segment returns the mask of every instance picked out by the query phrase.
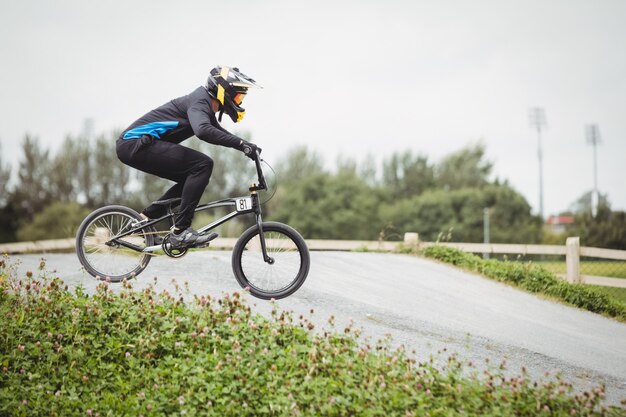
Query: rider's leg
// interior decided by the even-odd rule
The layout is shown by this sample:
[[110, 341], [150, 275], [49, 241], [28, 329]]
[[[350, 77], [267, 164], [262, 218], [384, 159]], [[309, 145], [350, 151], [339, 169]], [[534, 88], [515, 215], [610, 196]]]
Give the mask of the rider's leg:
[[182, 199], [179, 212], [175, 220], [176, 229], [181, 231], [191, 226], [192, 220], [195, 214], [195, 210], [204, 191], [209, 182], [213, 167], [213, 160], [204, 154], [190, 149], [195, 155], [187, 155], [187, 159], [191, 161], [188, 167], [188, 173], [182, 187]]
[[[143, 171], [157, 176], [174, 181], [178, 183], [169, 189], [162, 198], [182, 197], [179, 213], [175, 219], [176, 229], [183, 230], [191, 225], [195, 209], [209, 181], [212, 172], [213, 162], [211, 158], [202, 153], [180, 145], [159, 140], [146, 141], [142, 142], [142, 139], [133, 139], [126, 141], [119, 139], [117, 145], [117, 151], [119, 159], [126, 164]], [[150, 206], [143, 213], [149, 217], [163, 208]]]

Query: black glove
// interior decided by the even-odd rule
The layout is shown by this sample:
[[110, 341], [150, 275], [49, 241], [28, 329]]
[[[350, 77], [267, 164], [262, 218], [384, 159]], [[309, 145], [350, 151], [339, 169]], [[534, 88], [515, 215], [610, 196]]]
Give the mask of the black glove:
[[257, 153], [261, 154], [262, 150], [262, 149], [253, 143], [245, 141], [242, 141], [241, 150], [246, 156], [253, 160], [255, 160]]

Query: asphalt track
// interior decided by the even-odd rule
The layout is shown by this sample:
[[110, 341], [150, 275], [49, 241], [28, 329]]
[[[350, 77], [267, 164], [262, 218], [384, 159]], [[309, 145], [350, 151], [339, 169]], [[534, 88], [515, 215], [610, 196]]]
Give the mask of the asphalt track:
[[[524, 366], [531, 378], [538, 381], [553, 377], [558, 372], [579, 391], [605, 385], [608, 404], [616, 405], [626, 397], [626, 324], [575, 308], [562, 305], [467, 272], [429, 260], [407, 255], [374, 253], [311, 252], [312, 262], [309, 277], [301, 289], [294, 295], [278, 302], [279, 308], [310, 316], [319, 328], [329, 328], [328, 319], [334, 315], [339, 330], [352, 321], [357, 328], [362, 328], [364, 336], [376, 340], [390, 335], [394, 346], [403, 345], [421, 361], [433, 356], [443, 361], [453, 352], [463, 360], [471, 361], [481, 369], [506, 363], [508, 374], [519, 375]], [[157, 277], [157, 289], [174, 291], [173, 279], [180, 284], [188, 282], [191, 293], [219, 296], [241, 290], [234, 278], [230, 264], [230, 252], [214, 251], [192, 252], [179, 260], [157, 256], [133, 284], [137, 290], [151, 283]], [[46, 261], [46, 269], [60, 277], [71, 287], [81, 284], [87, 291], [94, 292], [97, 282], [83, 271], [74, 254], [48, 254], [44, 255], [14, 255], [11, 260], [18, 263], [18, 272], [36, 271], [42, 256]], [[249, 304], [259, 313], [269, 315], [271, 303], [248, 296]]]

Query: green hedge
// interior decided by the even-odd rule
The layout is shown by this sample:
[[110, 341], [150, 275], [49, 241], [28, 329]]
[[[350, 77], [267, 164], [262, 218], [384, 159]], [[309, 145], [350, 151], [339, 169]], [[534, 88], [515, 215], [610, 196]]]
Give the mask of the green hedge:
[[426, 247], [422, 252], [424, 256], [432, 258], [472, 271], [476, 272], [499, 281], [509, 283], [533, 293], [543, 294], [590, 311], [610, 316], [621, 321], [626, 321], [626, 304], [613, 299], [603, 293], [583, 284], [573, 284], [558, 278], [551, 272], [538, 265], [530, 262], [503, 261], [488, 259], [483, 259], [479, 256], [452, 248], [439, 245]]
[[602, 407], [602, 388], [573, 396], [570, 383], [557, 379], [538, 385], [525, 376], [505, 377], [501, 371], [479, 371], [461, 363], [452, 355], [444, 363], [434, 360], [418, 363], [402, 349], [390, 349], [388, 340], [371, 344], [360, 339], [355, 328], [317, 330], [309, 317], [295, 318], [287, 312], [274, 310], [270, 319], [254, 314], [237, 293], [218, 300], [205, 296], [184, 300], [185, 293], [157, 293], [153, 287], [135, 292], [127, 283], [118, 295], [103, 283], [92, 296], [81, 290], [70, 292], [60, 279], [31, 274], [18, 280], [4, 260], [0, 262], [0, 416], [190, 416], [459, 416], [463, 415], [528, 416], [542, 415], [579, 416], [618, 415], [621, 411]]

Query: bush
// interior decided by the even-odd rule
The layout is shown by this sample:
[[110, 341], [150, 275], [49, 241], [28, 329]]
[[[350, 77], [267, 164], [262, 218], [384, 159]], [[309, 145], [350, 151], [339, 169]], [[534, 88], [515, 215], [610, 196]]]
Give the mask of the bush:
[[594, 312], [607, 315], [626, 322], [626, 305], [609, 297], [605, 294], [591, 287], [580, 284], [571, 284], [560, 279], [551, 272], [536, 264], [510, 261], [485, 260], [476, 255], [440, 245], [426, 247], [422, 252], [423, 255], [432, 258], [472, 271], [479, 273], [502, 282], [509, 283], [533, 293], [539, 293], [556, 298], [569, 304]]
[[538, 386], [529, 381], [527, 376], [505, 377], [499, 372], [479, 372], [463, 365], [453, 356], [440, 366], [433, 360], [419, 364], [401, 349], [391, 350], [387, 340], [372, 345], [361, 342], [355, 329], [349, 326], [341, 331], [313, 331], [315, 325], [307, 318], [294, 319], [290, 313], [273, 310], [270, 320], [254, 314], [237, 293], [218, 300], [203, 295], [185, 303], [182, 294], [156, 293], [153, 287], [137, 293], [125, 283], [121, 293], [115, 294], [103, 283], [92, 296], [79, 289], [71, 294], [59, 278], [34, 277], [31, 273], [19, 281], [5, 261], [0, 261], [0, 376], [0, 415], [23, 416], [85, 416], [126, 415], [164, 416], [177, 415], [197, 416], [330, 415], [344, 416], [481, 415], [608, 415], [601, 403], [603, 392], [601, 388], [571, 397], [571, 385], [558, 379]]
[[66, 203], [56, 202], [47, 207], [33, 218], [32, 222], [20, 228], [17, 233], [18, 241], [24, 241], [63, 238], [73, 237], [82, 221], [89, 213], [88, 209], [82, 207], [76, 203]]

